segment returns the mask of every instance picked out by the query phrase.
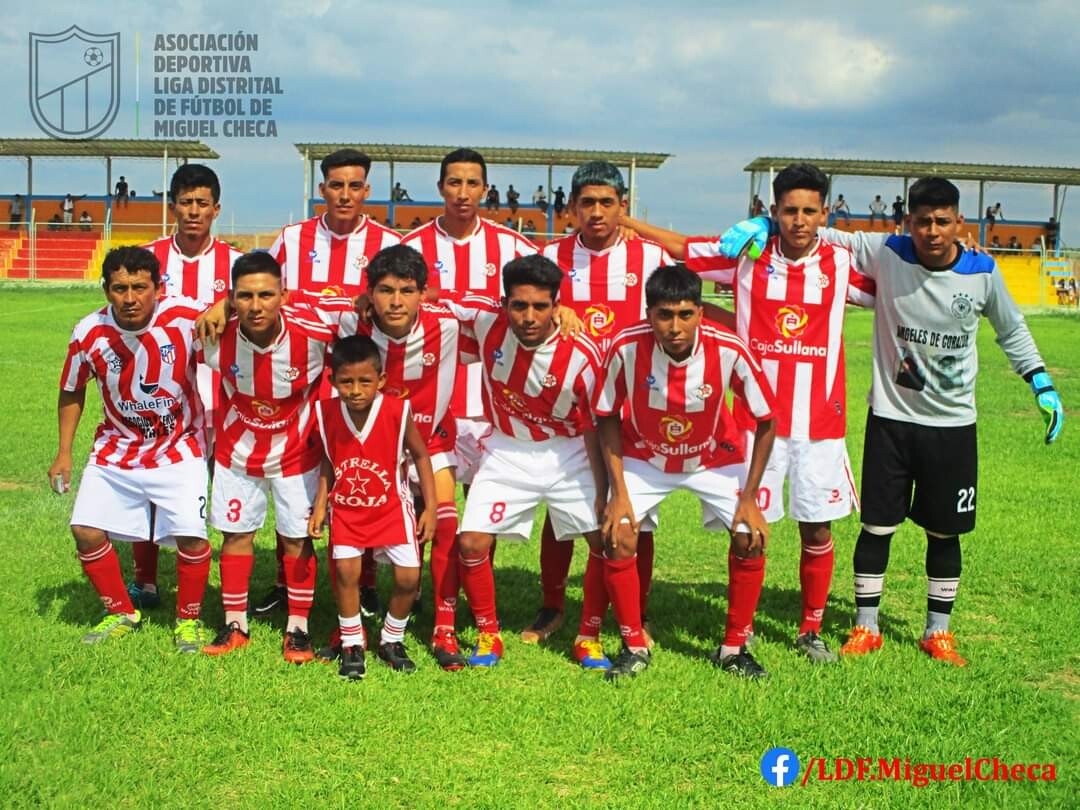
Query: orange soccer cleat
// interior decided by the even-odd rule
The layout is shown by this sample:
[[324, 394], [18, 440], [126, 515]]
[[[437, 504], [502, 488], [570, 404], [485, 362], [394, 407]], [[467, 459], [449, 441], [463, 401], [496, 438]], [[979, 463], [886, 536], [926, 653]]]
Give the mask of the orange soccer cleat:
[[213, 641], [201, 649], [204, 654], [215, 656], [223, 655], [245, 646], [249, 643], [249, 633], [242, 631], [237, 622], [231, 622], [219, 630]]
[[880, 632], [873, 632], [868, 628], [857, 624], [852, 630], [847, 640], [840, 650], [840, 656], [854, 656], [863, 655], [881, 648], [883, 643], [883, 638]]
[[919, 647], [932, 658], [960, 667], [965, 666], [968, 662], [959, 655], [956, 649], [954, 636], [951, 632], [939, 630], [934, 632], [927, 638], [920, 640]]

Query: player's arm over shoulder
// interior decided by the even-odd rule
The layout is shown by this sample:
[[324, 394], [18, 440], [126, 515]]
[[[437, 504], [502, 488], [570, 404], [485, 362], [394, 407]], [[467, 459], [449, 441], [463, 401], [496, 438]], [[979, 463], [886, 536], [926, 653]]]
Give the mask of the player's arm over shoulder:
[[881, 233], [870, 233], [862, 231], [849, 232], [834, 228], [821, 228], [818, 232], [820, 238], [832, 244], [841, 246], [849, 250], [855, 259], [855, 263], [861, 273], [872, 278], [876, 277], [880, 264], [882, 253], [886, 249], [886, 243], [891, 234]]

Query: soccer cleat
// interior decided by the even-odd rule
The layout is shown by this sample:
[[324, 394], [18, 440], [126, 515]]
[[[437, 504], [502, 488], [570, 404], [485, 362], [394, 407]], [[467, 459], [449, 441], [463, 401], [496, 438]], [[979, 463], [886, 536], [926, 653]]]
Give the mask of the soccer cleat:
[[432, 641], [433, 654], [441, 668], [446, 671], [458, 671], [464, 668], [467, 660], [461, 655], [455, 631], [445, 630], [435, 634]]
[[625, 646], [610, 667], [604, 674], [605, 681], [613, 683], [626, 683], [648, 667], [651, 661], [651, 653], [647, 650], [634, 652]]
[[956, 649], [954, 635], [948, 631], [939, 630], [932, 633], [930, 637], [920, 640], [919, 647], [932, 658], [960, 667], [966, 666], [967, 661], [959, 655]]
[[528, 644], [536, 644], [544, 641], [553, 634], [562, 626], [565, 616], [564, 611], [544, 606], [538, 613], [533, 623], [521, 633], [521, 642]]
[[829, 648], [821, 637], [816, 632], [810, 631], [800, 634], [795, 640], [794, 645], [796, 649], [814, 663], [834, 663], [838, 662], [838, 656]]
[[768, 678], [768, 673], [754, 658], [744, 645], [740, 649], [738, 653], [722, 656], [719, 647], [712, 659], [714, 664], [724, 671], [742, 677], [750, 679], [763, 679]]
[[477, 641], [468, 660], [469, 666], [481, 668], [490, 668], [498, 664], [503, 654], [503, 642], [499, 633], [480, 632]]
[[275, 585], [264, 597], [251, 608], [251, 615], [258, 618], [263, 618], [267, 617], [277, 609], [284, 606], [287, 601], [287, 591], [285, 585]]
[[380, 603], [377, 591], [374, 587], [362, 587], [360, 593], [360, 603], [361, 613], [364, 618], [371, 618], [379, 616], [381, 613]]
[[339, 658], [342, 648], [340, 627], [336, 627], [329, 638], [327, 645], [321, 648], [316, 652], [315, 656], [317, 660], [323, 663], [331, 663]]
[[395, 672], [411, 673], [416, 671], [416, 664], [409, 658], [403, 642], [389, 642], [387, 643], [380, 643], [377, 649], [377, 655], [382, 660]]
[[366, 671], [364, 648], [360, 646], [349, 646], [342, 648], [339, 669], [339, 676], [344, 679], [358, 681], [364, 678]]
[[157, 609], [161, 604], [161, 598], [159, 592], [144, 589], [143, 585], [133, 581], [128, 584], [127, 588], [127, 592], [134, 607], [140, 610]]
[[611, 662], [604, 653], [602, 645], [598, 639], [583, 639], [575, 642], [573, 649], [575, 658], [582, 667], [587, 670], [610, 670], [612, 666]]
[[247, 645], [250, 639], [250, 634], [241, 630], [237, 622], [231, 622], [221, 628], [212, 642], [202, 648], [202, 653], [213, 656], [223, 655]]
[[174, 629], [174, 644], [178, 652], [186, 654], [193, 654], [199, 652], [206, 644], [206, 630], [200, 619], [177, 619]]
[[881, 648], [883, 643], [883, 636], [878, 632], [874, 632], [865, 626], [857, 625], [852, 629], [848, 639], [840, 649], [840, 656], [854, 656], [863, 655]]
[[295, 627], [285, 633], [283, 641], [283, 657], [286, 662], [300, 665], [314, 659], [314, 653], [309, 634]]
[[97, 644], [115, 638], [119, 638], [140, 629], [142, 616], [139, 610], [135, 610], [135, 619], [133, 620], [123, 613], [107, 613], [92, 630], [83, 636], [82, 642], [86, 644]]

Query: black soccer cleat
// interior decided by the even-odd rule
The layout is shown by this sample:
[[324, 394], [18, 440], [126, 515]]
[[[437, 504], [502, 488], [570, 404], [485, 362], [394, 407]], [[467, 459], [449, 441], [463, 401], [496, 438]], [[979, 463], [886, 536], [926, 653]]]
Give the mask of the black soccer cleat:
[[720, 647], [711, 658], [715, 665], [724, 671], [738, 676], [754, 680], [768, 678], [768, 673], [754, 658], [744, 645], [740, 649], [738, 653], [725, 656], [721, 656]]
[[651, 661], [651, 654], [646, 650], [635, 652], [624, 646], [609, 669], [604, 672], [604, 680], [615, 684], [626, 683], [648, 667]]
[[266, 618], [277, 609], [284, 606], [287, 601], [287, 592], [285, 586], [275, 585], [261, 600], [253, 605], [251, 609], [251, 616], [258, 618]]
[[362, 680], [366, 674], [366, 668], [364, 648], [360, 646], [350, 646], [342, 648], [339, 669], [339, 676], [344, 679], [355, 681]]
[[416, 671], [416, 664], [410, 659], [402, 642], [380, 643], [377, 649], [377, 655], [381, 659], [396, 672], [411, 673]]

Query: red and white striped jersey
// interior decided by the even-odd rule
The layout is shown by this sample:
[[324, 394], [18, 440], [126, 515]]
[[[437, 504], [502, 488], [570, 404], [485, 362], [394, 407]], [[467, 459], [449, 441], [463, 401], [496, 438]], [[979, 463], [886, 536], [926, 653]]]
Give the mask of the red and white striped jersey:
[[[537, 253], [537, 246], [515, 231], [480, 217], [472, 234], [461, 240], [454, 239], [440, 227], [437, 218], [405, 235], [401, 241], [422, 253], [429, 270], [429, 287], [441, 291], [441, 298], [455, 300], [468, 293], [478, 293], [497, 298], [503, 295], [501, 283], [503, 266], [514, 258]], [[459, 417], [474, 418], [483, 416], [481, 370], [478, 364], [468, 364], [460, 373], [452, 405], [453, 413]]]
[[296, 224], [285, 226], [270, 249], [271, 254], [282, 268], [284, 285], [287, 290], [301, 290], [351, 296], [358, 295], [366, 289], [365, 268], [381, 249], [400, 243], [400, 235], [364, 214], [355, 230], [345, 235], [338, 234], [327, 227], [323, 216], [317, 216]]
[[[846, 436], [846, 395], [843, 326], [846, 302], [873, 308], [875, 281], [856, 270], [852, 255], [846, 248], [821, 240], [809, 255], [793, 262], [782, 255], [777, 238], [772, 239], [758, 259], [731, 260], [720, 255], [718, 237], [691, 237], [686, 243], [686, 266], [707, 279], [734, 286], [737, 333], [757, 353], [774, 393], [777, 405], [777, 434], [784, 437], [817, 440]], [[753, 421], [740, 401], [736, 403], [736, 416], [743, 427], [751, 429]]]
[[[215, 415], [215, 461], [236, 471], [263, 478], [285, 477], [306, 472], [319, 464], [319, 449], [311, 434], [314, 407], [328, 347], [338, 334], [336, 329], [288, 306], [283, 306], [280, 313], [282, 328], [276, 340], [265, 348], [255, 345], [244, 336], [235, 317], [231, 318], [216, 345], [203, 346], [200, 358], [222, 375], [222, 402]], [[319, 306], [352, 308], [351, 299], [325, 298]]]
[[674, 260], [659, 244], [645, 239], [624, 240], [620, 237], [614, 245], [602, 251], [593, 251], [586, 247], [577, 233], [549, 243], [544, 248], [544, 255], [558, 264], [564, 275], [560, 295], [560, 303], [573, 308], [584, 322], [586, 331], [603, 353], [607, 351], [615, 334], [645, 317], [645, 282], [656, 268], [673, 264]]
[[359, 333], [371, 337], [380, 350], [386, 381], [382, 393], [409, 400], [413, 418], [422, 437], [427, 440], [438, 430], [449, 412], [459, 361], [459, 342], [461, 327], [454, 313], [442, 305], [421, 303], [416, 322], [408, 334], [400, 339], [387, 336], [374, 322], [363, 323], [354, 310], [321, 310], [316, 306], [324, 299], [311, 293], [298, 293], [290, 296], [290, 303], [302, 310], [308, 310], [310, 305], [316, 305], [312, 311], [319, 319], [336, 326], [340, 338]]
[[521, 344], [511, 330], [508, 318], [497, 300], [477, 295], [466, 295], [458, 302], [446, 302], [465, 328], [475, 338], [480, 354], [488, 418], [500, 432], [519, 439], [539, 441], [556, 436], [577, 436], [592, 428], [598, 376], [601, 362], [596, 345], [585, 336], [563, 337], [557, 332], [539, 346], [530, 348]]
[[377, 393], [372, 402], [363, 428], [357, 429], [342, 399], [324, 399], [315, 403], [315, 411], [322, 448], [334, 471], [334, 483], [329, 495], [331, 534], [334, 544], [358, 547], [375, 547], [415, 542], [415, 518], [406, 475], [405, 431], [411, 414], [408, 401]]
[[702, 320], [690, 355], [682, 361], [673, 361], [656, 340], [651, 326], [646, 320], [617, 333], [605, 360], [596, 415], [622, 414], [623, 454], [645, 461], [666, 472], [688, 472], [740, 463], [744, 457], [744, 438], [725, 402], [728, 389], [744, 399], [755, 419], [766, 420], [772, 417], [773, 403], [771, 390], [759, 363], [741, 339], [719, 325]]
[[231, 268], [234, 261], [244, 254], [227, 243], [214, 238], [204, 251], [195, 257], [189, 257], [182, 253], [176, 244], [175, 236], [161, 238], [142, 246], [154, 253], [160, 264], [164, 295], [180, 295], [197, 300], [208, 306], [226, 296], [231, 285]]
[[97, 381], [103, 408], [103, 418], [96, 431], [90, 462], [98, 466], [125, 469], [148, 469], [203, 457], [204, 413], [196, 388], [195, 355], [193, 332], [194, 322], [204, 307], [198, 302], [188, 298], [168, 297], [159, 300], [149, 324], [140, 331], [125, 331], [117, 325], [109, 305], [81, 319], [72, 332], [60, 382], [61, 390], [71, 392], [83, 389], [92, 376]]

